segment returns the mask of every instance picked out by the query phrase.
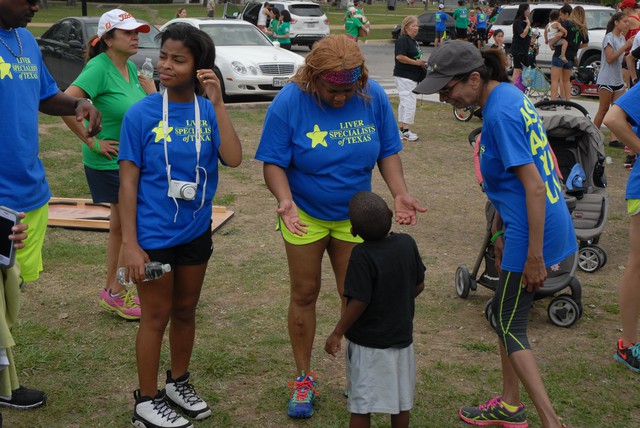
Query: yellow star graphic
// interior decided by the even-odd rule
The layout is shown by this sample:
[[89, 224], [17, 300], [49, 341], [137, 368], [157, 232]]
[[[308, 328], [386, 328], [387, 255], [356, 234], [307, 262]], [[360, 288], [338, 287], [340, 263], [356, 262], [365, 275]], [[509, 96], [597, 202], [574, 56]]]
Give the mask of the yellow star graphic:
[[[158, 142], [164, 138], [163, 122], [162, 120], [158, 122], [158, 126], [152, 129], [152, 132], [156, 134], [154, 142]], [[173, 127], [168, 127], [167, 130], [168, 133], [166, 137], [167, 142], [171, 142], [170, 132], [173, 130]]]
[[315, 148], [319, 144], [325, 147], [328, 147], [325, 137], [328, 135], [328, 131], [321, 131], [318, 125], [316, 124], [313, 131], [306, 134], [307, 137], [311, 139], [312, 148]]
[[13, 78], [11, 71], [11, 65], [10, 63], [6, 63], [2, 57], [0, 57], [0, 79], [5, 79], [3, 78], [8, 77], [11, 79]]

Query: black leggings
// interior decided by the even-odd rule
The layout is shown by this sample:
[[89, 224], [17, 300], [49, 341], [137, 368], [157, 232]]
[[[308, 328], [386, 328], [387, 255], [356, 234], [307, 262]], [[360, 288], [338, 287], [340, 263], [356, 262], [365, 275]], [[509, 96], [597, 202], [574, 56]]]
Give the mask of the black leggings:
[[496, 289], [492, 303], [492, 308], [496, 321], [496, 331], [508, 354], [521, 350], [530, 349], [530, 346], [527, 335], [528, 316], [531, 307], [535, 292], [528, 292], [527, 289], [522, 287], [522, 273], [512, 272], [502, 270], [498, 285]]

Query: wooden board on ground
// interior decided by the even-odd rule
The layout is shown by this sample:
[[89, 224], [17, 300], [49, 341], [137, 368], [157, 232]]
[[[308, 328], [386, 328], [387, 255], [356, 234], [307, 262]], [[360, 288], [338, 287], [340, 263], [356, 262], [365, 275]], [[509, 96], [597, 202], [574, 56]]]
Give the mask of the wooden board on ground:
[[[60, 198], [52, 197], [49, 202], [49, 218], [48, 225], [52, 227], [63, 227], [67, 228], [105, 231], [109, 231], [110, 205], [105, 203], [94, 204], [90, 199], [64, 198]], [[233, 211], [228, 210], [223, 206], [214, 206], [212, 212], [212, 234], [216, 231], [234, 215]]]

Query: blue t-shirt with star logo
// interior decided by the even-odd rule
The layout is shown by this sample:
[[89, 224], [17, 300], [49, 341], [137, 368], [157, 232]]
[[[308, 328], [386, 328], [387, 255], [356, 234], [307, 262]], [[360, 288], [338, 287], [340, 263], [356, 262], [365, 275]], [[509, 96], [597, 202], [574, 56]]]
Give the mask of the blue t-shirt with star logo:
[[[120, 138], [119, 161], [132, 161], [140, 170], [137, 200], [137, 235], [140, 246], [144, 249], [163, 249], [190, 242], [204, 233], [210, 226], [213, 199], [218, 183], [218, 153], [220, 139], [215, 111], [209, 100], [198, 96], [202, 137], [200, 156], [199, 182], [194, 200], [176, 199], [178, 207], [168, 195], [168, 182], [164, 149], [164, 133], [162, 119], [162, 95], [154, 92], [132, 106], [124, 116]], [[193, 102], [181, 103], [169, 102], [169, 117], [167, 147], [172, 180], [196, 182], [195, 113]], [[202, 194], [205, 190], [204, 204], [202, 206]]]
[[[40, 102], [47, 100], [59, 92], [58, 87], [46, 68], [41, 55], [39, 47], [32, 34], [24, 28], [18, 28], [14, 31], [0, 29], [0, 36], [10, 49], [0, 43], [0, 158], [7, 163], [0, 169], [0, 204], [14, 210], [28, 212], [39, 208], [47, 204], [51, 196], [43, 165], [39, 157], [38, 116]], [[20, 43], [22, 46], [22, 57], [16, 58], [13, 53], [20, 55]]]
[[526, 195], [524, 187], [512, 168], [534, 163], [546, 187], [546, 203], [543, 248], [543, 257], [547, 268], [559, 262], [578, 250], [573, 225], [562, 191], [562, 186], [556, 172], [546, 132], [539, 116], [531, 101], [514, 84], [502, 83], [491, 92], [483, 109], [483, 124], [480, 151], [480, 167], [484, 181], [483, 185], [488, 197], [502, 217], [505, 227], [505, 244], [502, 267], [505, 271], [522, 272], [526, 261], [529, 242], [529, 228], [526, 204]]
[[267, 111], [260, 143], [255, 156], [258, 160], [285, 168], [294, 201], [299, 208], [315, 218], [330, 221], [340, 221], [348, 219], [348, 203], [354, 194], [362, 190], [371, 190], [372, 171], [378, 161], [401, 151], [402, 146], [391, 105], [382, 87], [370, 78], [365, 91], [371, 98], [367, 101], [356, 94], [340, 108], [334, 108], [322, 102], [320, 106], [310, 95], [304, 92], [294, 83], [287, 84], [276, 97]]

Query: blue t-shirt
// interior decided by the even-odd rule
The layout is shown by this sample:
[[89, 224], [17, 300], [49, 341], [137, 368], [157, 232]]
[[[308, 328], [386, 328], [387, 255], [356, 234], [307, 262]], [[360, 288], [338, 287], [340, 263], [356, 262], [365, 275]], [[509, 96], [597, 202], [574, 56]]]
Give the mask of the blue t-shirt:
[[[23, 56], [17, 59], [4, 45], [0, 44], [0, 158], [7, 163], [0, 170], [0, 204], [18, 211], [30, 212], [47, 204], [51, 196], [43, 165], [39, 158], [38, 119], [39, 104], [58, 93], [59, 89], [45, 66], [37, 43], [29, 31], [18, 27], [17, 32], [23, 47]], [[0, 29], [0, 36], [14, 53], [19, 54], [20, 49], [13, 31]]]
[[335, 109], [323, 102], [319, 106], [312, 96], [304, 92], [294, 83], [287, 84], [274, 99], [267, 111], [260, 143], [255, 156], [260, 161], [277, 165], [285, 169], [295, 204], [303, 211], [318, 219], [330, 221], [340, 221], [348, 219], [348, 203], [354, 194], [362, 190], [371, 190], [372, 171], [379, 160], [400, 152], [402, 147], [391, 105], [381, 85], [370, 79], [365, 92], [372, 98], [368, 101], [355, 94], [343, 107]]
[[440, 11], [436, 11], [435, 16], [435, 30], [438, 31], [446, 31], [446, 22], [448, 21], [449, 17], [447, 13]]
[[480, 151], [480, 166], [487, 195], [503, 219], [505, 227], [505, 245], [502, 269], [513, 272], [522, 272], [526, 261], [529, 242], [529, 229], [526, 205], [526, 196], [524, 187], [512, 168], [523, 165], [534, 163], [546, 187], [546, 206], [543, 245], [543, 256], [547, 268], [559, 262], [578, 250], [572, 221], [563, 196], [561, 182], [557, 175], [546, 133], [540, 118], [531, 101], [514, 85], [507, 83], [501, 83], [491, 92], [483, 110], [483, 124]]
[[[640, 110], [638, 106], [640, 102], [640, 85], [634, 85], [631, 89], [614, 102], [628, 115], [628, 119], [636, 135], [640, 136]], [[626, 199], [640, 199], [640, 167], [637, 167], [638, 162], [635, 163], [628, 179], [626, 189]]]
[[486, 29], [487, 27], [487, 16], [486, 14], [481, 12], [482, 13], [477, 13], [476, 18], [476, 28], [479, 29]]
[[[163, 249], [190, 242], [204, 233], [210, 226], [213, 199], [218, 183], [218, 153], [220, 139], [215, 111], [209, 100], [199, 97], [202, 137], [199, 182], [195, 199], [191, 201], [176, 198], [179, 208], [176, 223], [174, 219], [177, 208], [172, 198], [168, 196], [168, 183], [164, 150], [162, 115], [162, 95], [155, 92], [133, 105], [124, 116], [120, 140], [119, 161], [127, 160], [133, 162], [140, 170], [137, 200], [137, 234], [139, 245], [144, 249]], [[189, 182], [196, 182], [195, 112], [193, 102], [183, 103], [169, 102], [169, 122], [167, 144], [172, 179]], [[204, 203], [201, 209], [202, 193], [206, 187]]]

